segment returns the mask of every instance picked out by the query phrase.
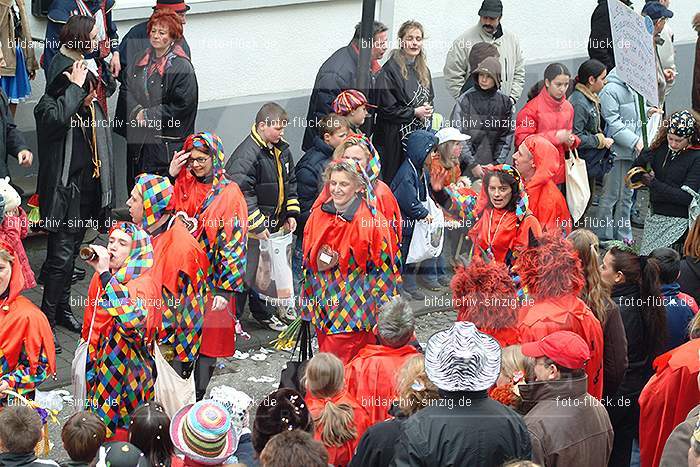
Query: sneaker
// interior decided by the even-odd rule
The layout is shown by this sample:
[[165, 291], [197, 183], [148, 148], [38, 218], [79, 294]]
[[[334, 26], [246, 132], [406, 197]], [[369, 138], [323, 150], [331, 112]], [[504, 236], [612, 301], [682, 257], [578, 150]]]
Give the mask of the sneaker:
[[411, 300], [422, 301], [424, 301], [426, 297], [425, 296], [418, 288], [414, 289], [408, 289], [404, 288], [402, 292], [405, 296]]
[[280, 320], [277, 316], [273, 315], [269, 319], [261, 320], [260, 323], [271, 330], [279, 332], [283, 331], [287, 329], [287, 325]]
[[289, 324], [294, 321], [297, 317], [296, 311], [294, 305], [289, 306], [277, 306], [277, 315], [282, 322]]

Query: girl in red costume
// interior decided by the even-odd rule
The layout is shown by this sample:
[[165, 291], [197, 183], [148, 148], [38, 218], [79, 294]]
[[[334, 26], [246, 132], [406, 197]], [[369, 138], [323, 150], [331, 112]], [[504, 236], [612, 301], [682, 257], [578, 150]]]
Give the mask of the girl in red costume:
[[197, 398], [202, 399], [214, 369], [217, 357], [231, 357], [235, 350], [236, 309], [232, 293], [244, 291], [244, 274], [246, 267], [246, 249], [248, 226], [248, 215], [246, 202], [238, 186], [226, 177], [224, 167], [224, 147], [219, 137], [209, 132], [202, 132], [188, 136], [181, 151], [173, 158], [169, 171], [171, 177], [176, 177], [170, 208], [192, 225], [194, 235], [206, 253], [209, 260], [209, 268], [206, 272], [208, 294], [203, 326], [200, 353], [196, 366]]
[[21, 266], [15, 255], [13, 248], [0, 239], [0, 402], [4, 397], [2, 391], [9, 389], [33, 399], [33, 391], [49, 374], [54, 375], [56, 370], [55, 350], [52, 332], [47, 319], [41, 310], [20, 294], [24, 287], [24, 279]]
[[516, 290], [507, 268], [504, 264], [494, 261], [487, 263], [479, 256], [475, 255], [468, 266], [458, 265], [450, 287], [453, 291], [453, 297], [454, 307], [457, 311], [457, 321], [472, 321], [482, 332], [492, 335], [503, 348], [519, 342], [517, 327], [517, 312], [518, 302]]
[[325, 179], [330, 191], [331, 199], [312, 211], [304, 231], [303, 258], [304, 275], [301, 297], [302, 319], [311, 322], [316, 329], [320, 351], [334, 353], [346, 364], [364, 345], [377, 343], [372, 330], [376, 322], [376, 314], [380, 306], [396, 293], [396, 282], [391, 279], [396, 272], [395, 253], [391, 246], [395, 239], [395, 232], [389, 228], [386, 220], [379, 211], [374, 216], [371, 207], [362, 196], [367, 190], [359, 163], [352, 164], [348, 161], [333, 161], [326, 170]]
[[513, 269], [519, 274], [522, 285], [527, 291], [528, 297], [523, 307], [519, 309], [518, 326], [521, 343], [536, 341], [556, 331], [571, 331], [579, 335], [588, 343], [592, 355], [586, 367], [588, 378], [588, 392], [600, 400], [603, 389], [603, 333], [601, 324], [585, 303], [578, 297], [584, 285], [582, 265], [572, 245], [558, 234], [548, 234], [536, 241], [518, 257]]
[[511, 266], [515, 256], [527, 248], [530, 233], [536, 236], [541, 235], [541, 228], [538, 221], [529, 210], [528, 199], [521, 176], [515, 168], [509, 165], [504, 164], [492, 167], [485, 175], [476, 208], [478, 220], [468, 234], [473, 243], [475, 253], [484, 252], [488, 257]]

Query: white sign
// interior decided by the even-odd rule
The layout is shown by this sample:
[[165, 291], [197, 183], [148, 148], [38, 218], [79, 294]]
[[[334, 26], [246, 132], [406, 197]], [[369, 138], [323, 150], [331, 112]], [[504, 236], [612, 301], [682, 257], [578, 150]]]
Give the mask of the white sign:
[[615, 62], [615, 68], [620, 79], [644, 97], [651, 105], [656, 106], [659, 100], [658, 89], [655, 46], [653, 36], [653, 25], [650, 18], [641, 16], [618, 0], [609, 0], [608, 5], [614, 50]]

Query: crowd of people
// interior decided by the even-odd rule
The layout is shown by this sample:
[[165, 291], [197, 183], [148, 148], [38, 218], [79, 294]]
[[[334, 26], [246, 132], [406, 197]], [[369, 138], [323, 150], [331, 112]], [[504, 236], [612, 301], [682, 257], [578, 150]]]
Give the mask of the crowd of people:
[[[477, 24], [456, 39], [445, 60], [445, 84], [455, 101], [446, 120], [435, 110], [435, 91], [423, 44], [426, 31], [419, 21], [405, 21], [398, 29], [399, 46], [384, 60], [389, 28], [375, 20], [366, 89], [357, 89], [361, 29], [320, 67], [311, 96], [301, 158], [283, 138], [290, 116], [278, 102], [264, 103], [252, 120], [250, 132], [228, 157], [217, 134], [195, 130], [199, 85], [184, 32], [188, 7], [182, 0], [158, 0], [150, 19], [133, 27], [120, 41], [108, 1], [53, 0], [41, 63], [47, 86], [35, 109], [40, 174], [28, 214], [10, 178], [0, 179], [0, 465], [26, 466], [54, 464], [35, 455], [47, 419], [20, 403], [56, 371], [57, 325], [81, 335], [71, 374], [77, 410], [61, 431], [69, 466], [334, 465], [635, 466], [698, 465], [700, 457], [699, 407], [700, 193], [700, 54], [696, 64], [692, 109], [666, 109], [664, 104], [676, 77], [669, 1], [647, 1], [641, 11], [654, 25], [659, 105], [640, 106], [636, 91], [617, 74], [609, 24], [607, 0], [601, 0], [593, 15], [589, 56], [574, 76], [563, 63], [550, 63], [518, 112], [515, 107], [524, 90], [525, 65], [518, 37], [503, 27], [501, 0], [483, 0]], [[293, 328], [303, 361], [287, 368], [280, 388], [255, 405], [249, 396], [229, 386], [208, 389], [218, 358], [232, 357], [246, 307], [260, 326], [284, 333]], [[26, 97], [37, 64], [32, 49], [14, 48], [15, 75], [0, 77], [1, 150], [30, 166], [34, 156], [13, 123], [14, 105]], [[458, 321], [420, 345], [416, 338], [414, 309], [431, 293], [450, 293]], [[47, 233], [46, 260], [35, 278], [22, 243], [29, 225]], [[79, 256], [93, 271], [81, 321], [71, 307], [71, 287], [87, 273], [75, 264]], [[116, 203], [115, 173], [124, 160], [126, 166], [128, 219], [111, 220]], [[570, 182], [570, 164], [582, 158], [591, 197], [581, 198]], [[30, 36], [23, 8], [9, 12], [12, 34]], [[644, 191], [650, 198], [641, 238], [632, 236], [633, 211], [643, 209]], [[649, 144], [643, 134], [647, 117], [664, 115]], [[92, 226], [107, 235], [107, 246], [83, 243]], [[40, 307], [21, 294], [38, 283], [44, 286]], [[270, 245], [287, 237], [289, 252], [271, 260]], [[113, 133], [126, 139], [126, 154], [114, 154]], [[110, 122], [107, 99], [118, 88], [117, 107]], [[287, 288], [270, 274], [278, 268], [291, 278]], [[0, 156], [0, 177], [10, 175]], [[284, 305], [270, 299], [292, 296]], [[693, 24], [700, 35], [700, 13]]]

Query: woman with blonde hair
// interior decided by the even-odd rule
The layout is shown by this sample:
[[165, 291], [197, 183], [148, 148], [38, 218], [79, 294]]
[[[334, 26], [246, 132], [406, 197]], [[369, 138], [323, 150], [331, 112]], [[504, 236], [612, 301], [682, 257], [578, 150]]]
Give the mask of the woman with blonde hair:
[[382, 467], [390, 464], [394, 456], [394, 449], [401, 433], [403, 423], [406, 418], [432, 403], [440, 398], [437, 387], [429, 380], [425, 372], [424, 357], [421, 353], [410, 358], [405, 362], [398, 375], [397, 382], [397, 388], [398, 400], [393, 402], [390, 413], [394, 418], [381, 422], [369, 427], [361, 439], [349, 467]]
[[382, 165], [382, 178], [389, 186], [405, 156], [402, 149], [402, 144], [407, 136], [415, 130], [430, 128], [432, 123], [434, 93], [431, 75], [423, 47], [424, 27], [418, 21], [406, 21], [400, 27], [398, 33], [400, 47], [391, 52], [391, 56], [382, 68], [377, 78], [376, 85], [378, 109], [374, 140], [379, 149]]
[[306, 387], [306, 402], [315, 426], [314, 438], [322, 442], [328, 451], [330, 464], [337, 466], [348, 465], [352, 457], [358, 442], [370, 424], [368, 414], [359, 402], [347, 393], [344, 382], [344, 368], [342, 362], [332, 354], [323, 352], [314, 356], [306, 366], [303, 383]]
[[582, 264], [584, 279], [584, 285], [579, 295], [600, 322], [603, 329], [604, 338], [603, 365], [603, 395], [614, 395], [622, 381], [627, 365], [627, 342], [623, 323], [619, 308], [612, 299], [610, 287], [602, 281], [600, 267], [599, 239], [592, 231], [585, 229], [579, 229], [572, 232], [567, 238], [574, 248]]
[[491, 390], [489, 396], [493, 399], [498, 401], [518, 411], [518, 409], [522, 400], [519, 391], [518, 386], [534, 379], [534, 368], [523, 354], [520, 345], [510, 345], [502, 349], [501, 354], [501, 369], [496, 383], [496, 387]]

